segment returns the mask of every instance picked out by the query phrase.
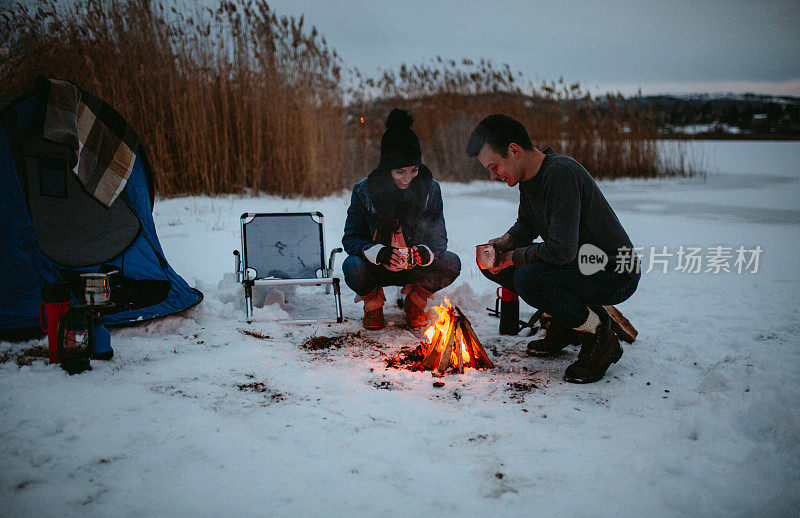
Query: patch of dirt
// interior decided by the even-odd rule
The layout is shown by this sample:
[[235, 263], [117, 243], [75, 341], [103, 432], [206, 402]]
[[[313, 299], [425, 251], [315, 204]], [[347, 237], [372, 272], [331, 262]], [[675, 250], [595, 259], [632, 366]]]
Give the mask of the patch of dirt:
[[250, 382], [252, 383], [240, 384], [236, 384], [236, 387], [241, 391], [247, 391], [261, 393], [269, 391], [267, 387], [263, 382]]
[[39, 359], [47, 360], [49, 357], [49, 351], [47, 346], [34, 346], [22, 350], [16, 353], [12, 351], [5, 351], [0, 354], [0, 363], [6, 363], [13, 360], [20, 367], [30, 365], [35, 361]]
[[522, 403], [525, 402], [525, 394], [532, 392], [534, 390], [539, 390], [540, 386], [533, 382], [507, 382], [507, 387], [506, 389], [509, 393], [509, 399], [518, 403]]
[[495, 434], [490, 434], [481, 433], [474, 435], [467, 438], [467, 442], [478, 444], [487, 444], [487, 445], [496, 443], [499, 437]]
[[403, 347], [397, 355], [389, 357], [384, 360], [388, 368], [393, 368], [414, 371], [425, 371], [422, 362], [424, 358], [424, 350], [422, 342], [416, 348], [412, 349], [408, 347]]
[[236, 387], [241, 391], [247, 392], [264, 393], [269, 393], [269, 398], [273, 401], [284, 401], [286, 398], [284, 394], [279, 392], [273, 392], [262, 382], [250, 382], [252, 383], [236, 384]]
[[[257, 331], [246, 329], [239, 329], [240, 332], [247, 335], [255, 338], [264, 339], [271, 339], [272, 337], [266, 334]], [[197, 337], [197, 335], [194, 336]]]
[[195, 399], [199, 399], [200, 396], [194, 394], [190, 394], [181, 389], [177, 388], [176, 386], [171, 384], [165, 385], [154, 385], [149, 389], [156, 393], [165, 394], [175, 396], [179, 396], [184, 398]]
[[377, 389], [390, 390], [394, 390], [398, 388], [393, 381], [387, 381], [372, 381], [371, 384]]
[[540, 388], [535, 383], [515, 382], [506, 382], [509, 388], [506, 390], [517, 392], [530, 392], [535, 389]]
[[362, 331], [354, 333], [347, 333], [337, 336], [312, 336], [300, 345], [300, 347], [309, 350], [322, 350], [334, 348], [350, 347], [362, 345], [366, 345], [381, 348], [383, 348], [383, 344], [373, 339], [363, 336]]

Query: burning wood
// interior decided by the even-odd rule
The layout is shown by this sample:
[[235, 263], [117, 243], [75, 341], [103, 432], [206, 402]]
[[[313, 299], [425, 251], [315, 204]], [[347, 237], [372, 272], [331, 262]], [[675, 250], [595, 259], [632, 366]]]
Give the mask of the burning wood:
[[442, 374], [450, 367], [456, 369], [458, 373], [463, 373], [465, 367], [478, 368], [482, 367], [493, 368], [494, 366], [473, 330], [471, 325], [466, 317], [457, 306], [451, 306], [446, 298], [442, 305], [433, 308], [438, 314], [438, 320], [427, 328], [424, 333], [428, 340], [427, 344], [422, 344], [424, 352], [422, 364], [425, 369], [437, 371]]

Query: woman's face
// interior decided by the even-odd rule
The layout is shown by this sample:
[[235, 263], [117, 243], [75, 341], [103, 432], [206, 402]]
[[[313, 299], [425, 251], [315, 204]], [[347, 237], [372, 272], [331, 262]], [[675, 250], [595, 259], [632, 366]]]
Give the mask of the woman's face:
[[395, 184], [399, 189], [404, 190], [408, 188], [411, 182], [419, 173], [419, 166], [407, 166], [409, 167], [400, 168], [391, 170], [391, 175]]

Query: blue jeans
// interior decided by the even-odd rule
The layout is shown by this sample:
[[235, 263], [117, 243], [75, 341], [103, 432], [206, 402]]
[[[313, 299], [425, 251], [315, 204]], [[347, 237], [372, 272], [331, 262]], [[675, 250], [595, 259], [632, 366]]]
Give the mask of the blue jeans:
[[452, 283], [460, 275], [461, 263], [459, 257], [448, 250], [426, 267], [418, 266], [411, 269], [394, 272], [389, 270], [382, 266], [375, 265], [360, 256], [350, 254], [345, 260], [342, 267], [346, 284], [359, 295], [366, 295], [379, 286], [403, 286], [407, 284], [418, 283], [425, 289], [432, 293], [438, 291]]
[[577, 328], [585, 322], [589, 314], [588, 305], [611, 305], [620, 303], [628, 299], [636, 290], [640, 277], [638, 273], [617, 273], [606, 271], [601, 271], [589, 276], [582, 274], [574, 262], [566, 265], [560, 266], [543, 263], [533, 263], [518, 267], [508, 267], [495, 274], [483, 269], [481, 271], [487, 278], [516, 293], [528, 304], [549, 314], [570, 328]]

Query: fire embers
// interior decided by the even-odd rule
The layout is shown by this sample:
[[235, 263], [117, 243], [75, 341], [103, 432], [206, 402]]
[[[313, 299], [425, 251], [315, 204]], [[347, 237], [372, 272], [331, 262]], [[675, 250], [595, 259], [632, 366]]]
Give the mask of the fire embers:
[[398, 355], [386, 359], [387, 367], [418, 371], [431, 370], [438, 376], [449, 371], [463, 373], [465, 368], [493, 368], [494, 366], [474, 332], [468, 320], [458, 307], [452, 306], [446, 298], [442, 305], [433, 308], [438, 316], [437, 320], [424, 331], [425, 339], [413, 351], [406, 347]]
[[483, 367], [490, 368], [494, 366], [474, 332], [471, 325], [466, 317], [457, 306], [451, 306], [446, 298], [442, 305], [432, 308], [438, 313], [438, 318], [424, 333], [428, 340], [428, 344], [422, 343], [424, 353], [422, 364], [423, 368], [443, 373], [450, 369], [462, 374], [465, 367], [479, 368]]

